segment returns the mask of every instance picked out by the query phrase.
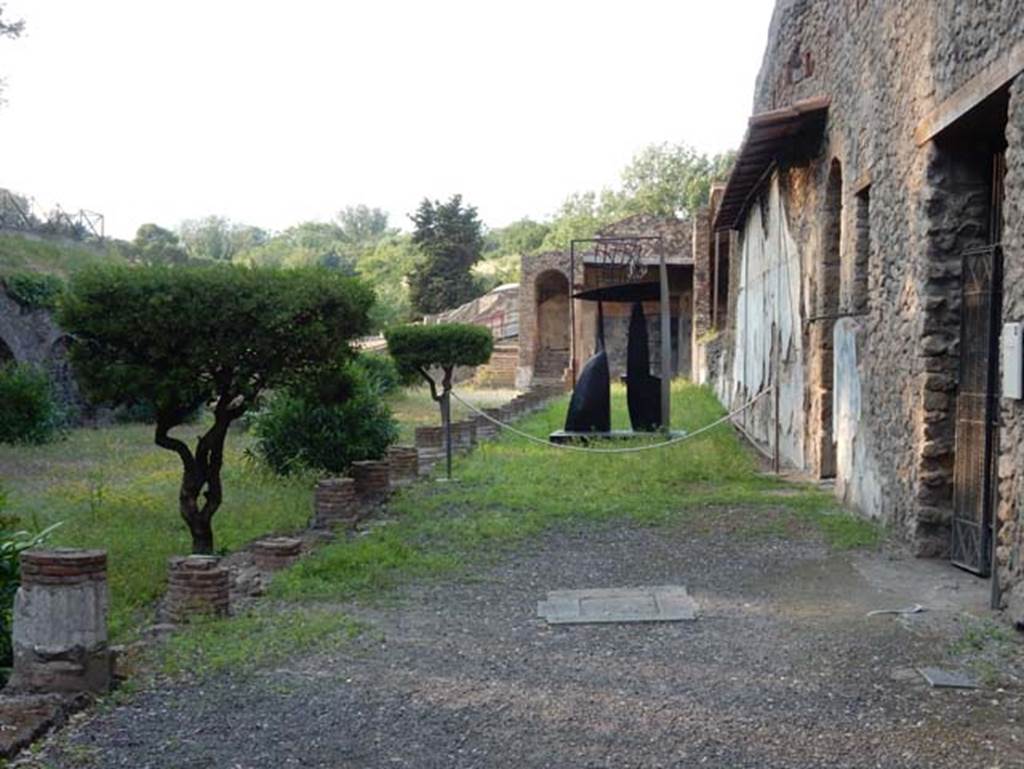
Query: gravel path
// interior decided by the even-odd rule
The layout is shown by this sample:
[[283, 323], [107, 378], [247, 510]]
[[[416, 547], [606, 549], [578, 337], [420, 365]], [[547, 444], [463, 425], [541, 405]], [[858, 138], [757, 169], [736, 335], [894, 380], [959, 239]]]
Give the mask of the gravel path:
[[[926, 624], [914, 630], [892, 616], [865, 618], [865, 611], [890, 605], [899, 592], [882, 594], [858, 573], [850, 556], [831, 555], [817, 542], [738, 538], [720, 530], [699, 536], [682, 529], [612, 527], [550, 534], [479, 572], [478, 579], [410, 586], [394, 608], [349, 608], [377, 627], [360, 640], [247, 679], [229, 678], [141, 693], [128, 704], [91, 717], [54, 738], [32, 764], [47, 767], [213, 768], [246, 769], [289, 767], [517, 767], [715, 767], [719, 768], [926, 767], [1024, 767], [1024, 708], [1020, 689], [934, 690], [925, 687], [912, 667], [943, 662], [947, 641]], [[674, 584], [686, 585], [701, 607], [697, 622], [549, 627], [535, 616], [537, 603], [549, 589]]]

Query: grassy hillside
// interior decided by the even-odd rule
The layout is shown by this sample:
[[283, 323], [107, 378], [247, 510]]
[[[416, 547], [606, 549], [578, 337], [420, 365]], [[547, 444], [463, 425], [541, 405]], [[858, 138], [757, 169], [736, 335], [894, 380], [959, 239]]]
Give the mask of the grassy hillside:
[[26, 272], [50, 274], [65, 277], [84, 267], [121, 258], [102, 247], [59, 240], [48, 240], [7, 233], [0, 233], [0, 276]]

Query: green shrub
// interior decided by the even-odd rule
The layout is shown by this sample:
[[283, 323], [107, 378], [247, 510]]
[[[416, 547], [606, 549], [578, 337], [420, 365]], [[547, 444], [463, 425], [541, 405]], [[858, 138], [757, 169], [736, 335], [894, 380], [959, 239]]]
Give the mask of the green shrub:
[[456, 366], [475, 366], [488, 363], [493, 347], [493, 339], [489, 329], [477, 325], [452, 323], [432, 325], [406, 325], [390, 329], [385, 333], [389, 351], [403, 376], [415, 376], [435, 366], [449, 371]]
[[58, 298], [64, 290], [64, 283], [59, 277], [47, 274], [29, 273], [14, 273], [3, 278], [8, 294], [21, 305], [29, 309], [52, 309], [56, 307]]
[[[373, 291], [359, 281], [321, 268], [278, 270], [209, 263], [203, 266], [96, 267], [77, 272], [59, 305], [58, 323], [73, 337], [70, 354], [79, 383], [94, 402], [122, 405], [148, 403], [153, 407], [155, 443], [180, 458], [182, 471], [178, 511], [191, 532], [193, 553], [214, 553], [213, 517], [224, 501], [223, 458], [229, 427], [257, 405], [266, 392], [283, 389], [347, 360], [352, 355], [347, 342], [369, 331], [368, 311], [374, 300]], [[170, 434], [205, 403], [212, 418], [193, 445]]]
[[28, 364], [8, 363], [0, 366], [0, 443], [17, 443], [40, 444], [54, 440], [59, 434], [64, 422], [63, 411], [56, 399], [52, 382], [45, 370]]
[[398, 435], [398, 428], [380, 394], [370, 382], [367, 374], [360, 364], [351, 362], [329, 376], [321, 377], [318, 381], [276, 393], [253, 421], [252, 429], [255, 436], [254, 453], [275, 472], [282, 475], [303, 470], [343, 472], [355, 461], [381, 458]]
[[388, 355], [379, 353], [366, 353], [358, 356], [355, 360], [356, 365], [363, 369], [372, 388], [380, 395], [386, 395], [398, 390], [401, 385], [401, 381], [398, 369], [394, 361]]

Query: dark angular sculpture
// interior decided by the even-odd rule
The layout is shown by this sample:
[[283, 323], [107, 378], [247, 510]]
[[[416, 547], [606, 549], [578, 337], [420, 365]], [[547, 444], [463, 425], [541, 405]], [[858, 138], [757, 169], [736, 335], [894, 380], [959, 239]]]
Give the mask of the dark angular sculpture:
[[661, 379], [651, 375], [647, 326], [641, 302], [633, 302], [628, 335], [626, 384], [628, 409], [632, 426], [635, 431], [651, 432], [659, 429], [662, 423], [660, 385]]
[[610, 432], [610, 377], [608, 360], [605, 348], [603, 314], [602, 304], [598, 301], [598, 324], [595, 354], [586, 362], [577, 380], [569, 406], [565, 424], [565, 431], [583, 433]]

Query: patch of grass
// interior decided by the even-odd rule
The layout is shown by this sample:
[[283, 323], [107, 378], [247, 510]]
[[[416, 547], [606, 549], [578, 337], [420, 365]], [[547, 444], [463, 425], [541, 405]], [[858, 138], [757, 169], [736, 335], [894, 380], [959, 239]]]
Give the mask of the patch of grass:
[[[440, 406], [432, 400], [428, 387], [424, 386], [403, 388], [387, 396], [386, 400], [400, 426], [400, 441], [411, 445], [416, 427], [440, 424]], [[499, 406], [511, 400], [517, 391], [507, 389], [462, 387], [455, 388], [462, 397], [479, 408]], [[470, 416], [471, 412], [464, 406], [453, 399], [452, 406], [452, 418], [457, 421]]]
[[[832, 497], [814, 487], [789, 484], [758, 472], [757, 461], [726, 424], [670, 448], [624, 454], [590, 454], [552, 449], [513, 435], [482, 445], [455, 464], [456, 484], [422, 483], [405, 490], [389, 505], [397, 520], [366, 535], [326, 547], [276, 578], [271, 590], [278, 598], [345, 598], [378, 594], [409, 575], [420, 576], [455, 571], [481, 553], [491, 553], [560, 523], [626, 521], [644, 525], [687, 524], [697, 533], [724, 524], [739, 537], [800, 536], [817, 533], [835, 548], [867, 547], [878, 543], [881, 533], [871, 524], [840, 511]], [[717, 420], [724, 412], [709, 390], [680, 382], [673, 386], [673, 427], [691, 431]], [[561, 426], [567, 402], [563, 399], [522, 421], [517, 427], [540, 438]], [[623, 388], [615, 386], [613, 396], [613, 428], [628, 424]], [[663, 440], [654, 436], [614, 446], [638, 446]]]
[[[111, 598], [110, 631], [116, 641], [130, 640], [148, 619], [152, 604], [165, 590], [167, 557], [190, 552], [189, 534], [176, 509], [181, 469], [177, 456], [152, 445], [152, 428], [144, 425], [124, 425], [96, 430], [75, 430], [61, 443], [29, 447], [0, 447], [0, 474], [9, 492], [9, 514], [18, 515], [24, 524], [42, 527], [59, 520], [65, 522], [51, 537], [52, 545], [107, 549]], [[228, 437], [224, 474], [225, 502], [213, 520], [217, 547], [230, 552], [265, 534], [292, 532], [304, 526], [310, 517], [312, 480], [307, 478], [279, 479], [263, 472], [242, 456], [250, 437], [234, 433]], [[201, 427], [197, 425], [182, 429], [181, 435], [193, 440]]]
[[974, 673], [984, 686], [994, 686], [1004, 679], [1011, 668], [1019, 668], [1024, 662], [1024, 647], [1016, 633], [1006, 626], [992, 620], [964, 617], [959, 620], [960, 626], [960, 636], [948, 646], [948, 652], [959, 664], [963, 664]]
[[47, 239], [11, 234], [0, 234], [0, 276], [16, 272], [30, 272], [56, 275], [66, 277], [80, 269], [91, 265], [124, 260], [101, 246], [88, 246], [58, 239]]
[[264, 606], [257, 610], [226, 619], [201, 619], [194, 622], [184, 631], [175, 633], [157, 651], [161, 671], [170, 676], [193, 675], [201, 676], [229, 670], [235, 673], [244, 673], [285, 660], [300, 650], [311, 650], [357, 636], [362, 630], [361, 624], [335, 609], [328, 607], [291, 608]]

